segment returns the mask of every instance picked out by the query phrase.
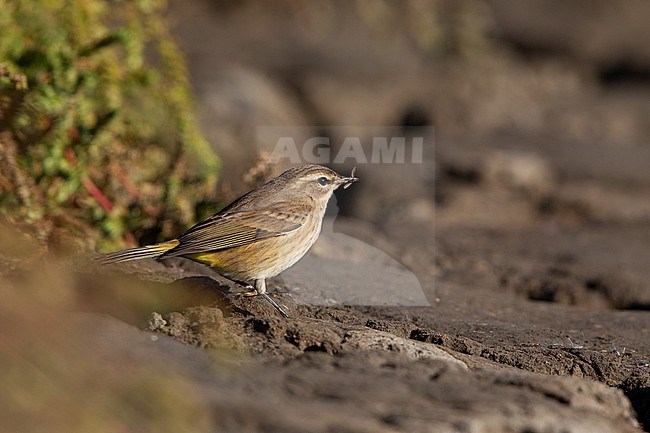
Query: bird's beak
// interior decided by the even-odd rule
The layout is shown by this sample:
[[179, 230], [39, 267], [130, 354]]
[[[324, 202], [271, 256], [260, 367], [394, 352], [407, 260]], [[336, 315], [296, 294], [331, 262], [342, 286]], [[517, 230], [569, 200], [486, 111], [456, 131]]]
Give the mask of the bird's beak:
[[348, 188], [351, 184], [358, 181], [359, 179], [355, 177], [356, 170], [355, 166], [352, 170], [351, 175], [348, 177], [344, 177], [342, 176], [337, 179], [337, 183], [340, 187], [342, 185], [344, 189]]

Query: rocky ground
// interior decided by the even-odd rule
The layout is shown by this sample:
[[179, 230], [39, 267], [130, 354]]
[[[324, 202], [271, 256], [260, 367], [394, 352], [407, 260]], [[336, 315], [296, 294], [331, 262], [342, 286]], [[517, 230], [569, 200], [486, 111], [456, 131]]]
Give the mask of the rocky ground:
[[[70, 431], [70, 423], [84, 431], [118, 431], [338, 432], [650, 432], [650, 172], [648, 70], [646, 3], [630, 0], [615, 8], [605, 1], [593, 2], [589, 11], [575, 12], [578, 2], [552, 3], [529, 0], [520, 8], [501, 1], [436, 2], [420, 10], [415, 2], [400, 12], [359, 8], [360, 19], [334, 19], [330, 9], [256, 6], [196, 1], [170, 3], [178, 37], [188, 58], [207, 135], [224, 161], [222, 190], [233, 197], [247, 189], [245, 173], [268, 145], [250, 137], [258, 125], [334, 125], [319, 129], [335, 137], [342, 125], [395, 125], [396, 130], [412, 126], [429, 135], [435, 126], [435, 145], [425, 149], [422, 164], [358, 165], [359, 182], [339, 195], [318, 243], [300, 263], [269, 282], [269, 288], [292, 317], [285, 319], [263, 300], [238, 296], [242, 288], [201, 266], [182, 259], [163, 262], [145, 261], [104, 268], [78, 264], [63, 275], [48, 266], [11, 284], [32, 290], [6, 291], [0, 322], [9, 337], [0, 341], [0, 349], [25, 361], [6, 378], [5, 390], [16, 384], [43, 390], [35, 408], [52, 431]], [[417, 19], [443, 19], [442, 42], [416, 38]], [[29, 399], [15, 407], [0, 399], [16, 426], [35, 427], [24, 415]], [[401, 30], [390, 40], [382, 16]], [[43, 280], [57, 297], [41, 301]], [[372, 135], [373, 129], [357, 127], [359, 136]], [[349, 173], [350, 164], [334, 167]], [[53, 402], [64, 409], [50, 412]], [[71, 389], [63, 396], [53, 390]]]
[[[639, 431], [639, 421], [647, 422], [650, 375], [650, 317], [646, 311], [648, 304], [647, 268], [629, 258], [648, 244], [648, 227], [638, 223], [562, 225], [558, 222], [506, 228], [466, 226], [458, 221], [437, 227], [435, 260], [430, 270], [415, 270], [421, 280], [409, 280], [410, 271], [388, 257], [380, 267], [376, 248], [359, 241], [362, 223], [341, 217], [333, 226], [340, 233], [326, 232], [307, 258], [270, 285], [292, 318], [283, 319], [263, 300], [237, 296], [241, 288], [201, 267], [185, 261], [130, 264], [109, 270], [159, 281], [146, 290], [176, 301], [162, 310], [125, 314], [119, 302], [106, 303], [105, 287], [88, 298], [96, 308], [138, 326], [133, 328], [117, 320], [85, 314], [80, 319], [94, 344], [104, 346], [109, 340], [109, 355], [145, 363], [161, 363], [196, 382], [208, 407], [218, 415], [211, 421], [218, 431], [469, 431], [474, 432]], [[378, 281], [407, 293], [423, 293], [432, 306], [420, 306], [418, 296], [383, 297], [404, 306], [337, 305], [336, 298], [355, 303], [346, 291], [356, 293], [360, 280], [366, 279], [370, 288]], [[356, 275], [349, 287], [339, 278], [334, 289], [326, 290], [329, 268]], [[423, 239], [400, 250], [411, 255], [425, 255], [427, 242]], [[392, 241], [384, 238], [379, 243], [387, 250]], [[403, 284], [393, 282], [403, 274]], [[391, 252], [399, 257], [399, 245]]]

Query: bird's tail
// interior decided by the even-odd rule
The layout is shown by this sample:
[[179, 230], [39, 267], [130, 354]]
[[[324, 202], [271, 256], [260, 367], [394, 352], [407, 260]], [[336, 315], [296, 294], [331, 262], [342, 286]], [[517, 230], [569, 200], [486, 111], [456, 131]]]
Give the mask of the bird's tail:
[[104, 265], [128, 261], [150, 258], [156, 258], [177, 246], [180, 242], [177, 239], [157, 244], [134, 248], [127, 249], [97, 256], [95, 260]]

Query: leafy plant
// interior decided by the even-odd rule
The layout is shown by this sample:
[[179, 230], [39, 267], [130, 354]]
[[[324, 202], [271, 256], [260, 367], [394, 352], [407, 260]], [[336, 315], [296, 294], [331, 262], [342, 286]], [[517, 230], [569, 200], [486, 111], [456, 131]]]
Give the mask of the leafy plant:
[[215, 185], [220, 163], [200, 133], [193, 111], [184, 61], [169, 32], [163, 16], [164, 1], [160, 0], [107, 1], [97, 0], [0, 0], [0, 188], [0, 211], [9, 222], [30, 224], [44, 243], [56, 242], [65, 237], [97, 241], [106, 248], [136, 243], [134, 238], [147, 237], [151, 240], [170, 236], [194, 222], [202, 202], [216, 200]]

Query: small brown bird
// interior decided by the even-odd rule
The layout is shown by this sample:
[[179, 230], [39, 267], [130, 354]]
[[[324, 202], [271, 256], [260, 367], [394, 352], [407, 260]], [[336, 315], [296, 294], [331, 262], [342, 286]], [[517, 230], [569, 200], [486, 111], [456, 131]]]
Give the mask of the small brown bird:
[[259, 294], [269, 301], [283, 316], [289, 317], [282, 309], [266, 292], [266, 279], [277, 275], [300, 260], [318, 238], [327, 203], [336, 188], [340, 186], [347, 187], [358, 180], [355, 176], [356, 167], [349, 177], [345, 177], [326, 167], [317, 165], [302, 165], [285, 171], [277, 177], [241, 197], [214, 215], [192, 227], [176, 239], [156, 244], [109, 253], [97, 258], [101, 263], [106, 264], [149, 258], [163, 259], [173, 257], [184, 257], [212, 267], [222, 275], [237, 282], [254, 283], [255, 290], [251, 294]]

